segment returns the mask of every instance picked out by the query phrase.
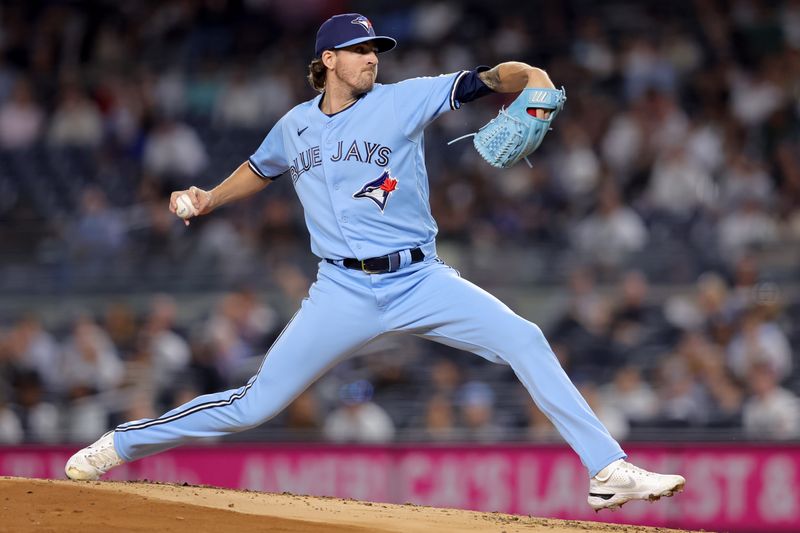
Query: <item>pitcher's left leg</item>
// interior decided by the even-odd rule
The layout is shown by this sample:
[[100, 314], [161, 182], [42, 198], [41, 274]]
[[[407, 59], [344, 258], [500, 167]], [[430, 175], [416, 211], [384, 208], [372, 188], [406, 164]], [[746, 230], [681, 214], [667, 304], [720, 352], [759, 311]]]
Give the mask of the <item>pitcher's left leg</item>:
[[648, 472], [624, 461], [625, 455], [617, 442], [612, 438], [567, 377], [538, 327], [518, 316], [493, 296], [458, 276], [454, 270], [444, 265], [431, 265], [407, 280], [405, 291], [397, 294], [389, 314], [391, 329], [411, 331], [429, 339], [476, 353], [496, 362], [507, 361], [538, 405], [580, 457], [590, 474], [588, 503], [595, 510], [618, 507], [631, 500], [655, 500], [682, 491], [686, 480], [681, 476]]
[[391, 309], [389, 325], [393, 329], [412, 331], [425, 338], [475, 353], [495, 362], [508, 362], [535, 402], [577, 454], [592, 476], [617, 459], [627, 457], [620, 446], [610, 435], [572, 383], [560, 365], [539, 327], [517, 315], [495, 297], [459, 276], [453, 269], [444, 265], [432, 265], [425, 269], [427, 276], [412, 290], [425, 301], [414, 298], [401, 298]]

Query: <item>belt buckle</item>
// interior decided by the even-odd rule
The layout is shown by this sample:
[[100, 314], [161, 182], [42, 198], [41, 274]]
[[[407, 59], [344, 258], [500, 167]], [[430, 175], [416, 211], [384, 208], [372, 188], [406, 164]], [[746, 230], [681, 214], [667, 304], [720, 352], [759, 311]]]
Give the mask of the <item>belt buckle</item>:
[[361, 260], [360, 262], [362, 271], [368, 274], [374, 275], [375, 274], [380, 274], [384, 272], [383, 270], [371, 270], [367, 268], [365, 264], [365, 260]]

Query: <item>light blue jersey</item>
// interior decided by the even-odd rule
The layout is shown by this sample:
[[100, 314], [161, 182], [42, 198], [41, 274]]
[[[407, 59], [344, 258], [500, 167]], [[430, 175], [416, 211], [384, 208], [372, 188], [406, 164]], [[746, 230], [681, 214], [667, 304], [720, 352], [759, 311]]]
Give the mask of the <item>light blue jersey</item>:
[[[129, 422], [116, 428], [113, 445], [121, 458], [130, 461], [200, 438], [220, 436], [254, 427], [276, 415], [325, 371], [385, 335], [403, 332], [472, 352], [494, 362], [509, 364], [534, 400], [577, 453], [592, 476], [625, 453], [611, 437], [567, 377], [539, 328], [515, 313], [492, 295], [467, 281], [437, 258], [435, 247], [436, 224], [431, 215], [423, 136], [424, 128], [444, 112], [458, 108], [459, 83], [471, 74], [466, 71], [442, 76], [412, 79], [391, 85], [378, 85], [348, 108], [330, 117], [320, 111], [321, 96], [293, 108], [274, 126], [249, 162], [251, 170], [266, 179], [289, 176], [303, 205], [314, 254], [324, 259], [306, 300], [267, 353], [257, 374], [240, 388], [197, 398], [157, 418]], [[365, 266], [364, 259], [384, 261], [389, 268], [381, 273]]]
[[294, 108], [278, 121], [249, 161], [251, 169], [264, 178], [276, 177], [284, 174], [291, 179], [305, 212], [305, 218], [311, 237], [311, 251], [319, 257], [332, 259], [377, 257], [400, 250], [432, 244], [438, 229], [430, 211], [428, 178], [424, 157], [424, 128], [440, 115], [459, 106], [454, 96], [457, 80], [468, 72], [462, 72], [436, 77], [417, 78], [390, 85], [376, 84], [373, 89], [348, 108], [332, 116], [325, 115], [320, 108], [321, 95]]

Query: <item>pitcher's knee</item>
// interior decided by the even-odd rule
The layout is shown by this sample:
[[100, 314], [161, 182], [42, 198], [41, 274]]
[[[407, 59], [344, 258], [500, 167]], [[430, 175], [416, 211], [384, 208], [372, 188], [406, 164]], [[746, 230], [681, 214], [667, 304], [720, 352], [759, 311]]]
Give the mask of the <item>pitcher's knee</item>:
[[242, 431], [254, 428], [266, 422], [278, 414], [279, 410], [268, 405], [260, 406], [257, 408], [249, 408], [242, 404], [236, 411], [234, 422], [238, 431]]
[[508, 335], [508, 341], [512, 344], [508, 345], [503, 357], [512, 365], [521, 358], [555, 357], [541, 329], [535, 324], [526, 321], [515, 331]]
[[248, 428], [257, 426], [274, 417], [284, 407], [286, 394], [281, 392], [285, 390], [280, 381], [267, 372], [259, 372], [248, 381], [231, 399], [231, 405], [237, 423]]
[[515, 336], [526, 350], [530, 350], [532, 348], [550, 347], [541, 329], [536, 324], [526, 321], [525, 322], [520, 332]]
[[231, 404], [231, 418], [230, 423], [234, 426], [236, 431], [242, 431], [256, 427], [271, 419], [281, 411], [283, 404], [278, 399], [267, 394], [263, 394], [261, 389], [247, 390], [240, 398], [234, 400]]
[[543, 332], [539, 326], [533, 323], [529, 322], [528, 324], [529, 332], [532, 338], [532, 342], [542, 342], [547, 343]]

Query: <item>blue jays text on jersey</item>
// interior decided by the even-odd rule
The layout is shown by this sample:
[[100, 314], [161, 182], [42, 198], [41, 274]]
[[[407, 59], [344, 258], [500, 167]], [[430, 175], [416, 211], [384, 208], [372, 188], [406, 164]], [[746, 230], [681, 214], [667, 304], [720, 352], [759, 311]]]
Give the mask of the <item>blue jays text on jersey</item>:
[[[379, 143], [372, 143], [368, 141], [361, 141], [353, 140], [345, 151], [345, 141], [339, 141], [336, 153], [330, 156], [330, 161], [357, 161], [369, 164], [373, 163], [380, 167], [388, 165], [390, 161], [389, 156], [393, 150], [389, 147], [383, 146]], [[292, 181], [296, 182], [302, 174], [322, 164], [320, 146], [313, 146], [301, 152], [291, 160], [289, 171]], [[305, 131], [308, 126], [297, 131], [300, 132]]]

